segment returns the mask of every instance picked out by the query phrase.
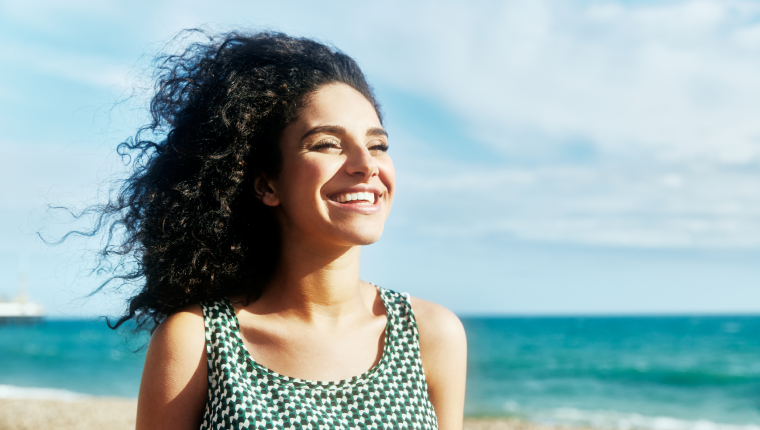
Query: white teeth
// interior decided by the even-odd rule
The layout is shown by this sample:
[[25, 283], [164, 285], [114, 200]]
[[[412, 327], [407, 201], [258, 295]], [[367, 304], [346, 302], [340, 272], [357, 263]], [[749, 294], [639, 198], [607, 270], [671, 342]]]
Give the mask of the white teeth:
[[337, 196], [334, 198], [336, 202], [344, 203], [352, 201], [366, 201], [371, 204], [375, 204], [375, 194], [371, 192], [359, 192], [355, 193], [349, 193]]

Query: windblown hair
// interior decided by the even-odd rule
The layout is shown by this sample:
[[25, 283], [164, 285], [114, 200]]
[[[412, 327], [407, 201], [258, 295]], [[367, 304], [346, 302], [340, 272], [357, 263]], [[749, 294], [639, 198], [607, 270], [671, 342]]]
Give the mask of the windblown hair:
[[119, 154], [129, 157], [132, 172], [108, 203], [99, 209], [100, 219], [95, 230], [107, 232], [106, 244], [100, 253], [102, 259], [119, 258], [121, 268], [129, 268], [126, 272], [112, 273], [111, 281], [135, 282], [138, 287], [129, 300], [126, 312], [112, 327], [134, 319], [138, 328], [152, 330], [169, 315], [190, 304], [243, 291], [255, 300], [277, 267], [280, 248], [279, 227], [274, 212], [255, 196], [254, 181], [262, 175], [276, 180], [281, 168], [280, 135], [285, 127], [296, 119], [311, 94], [327, 83], [344, 83], [356, 89], [371, 102], [380, 116], [379, 108], [372, 91], [356, 62], [341, 52], [312, 40], [270, 32], [247, 34], [234, 32], [214, 37], [196, 29], [181, 34], [201, 33], [208, 41], [189, 44], [182, 53], [161, 55], [155, 61], [155, 93], [150, 104], [151, 122], [137, 130], [135, 137], [119, 144]]

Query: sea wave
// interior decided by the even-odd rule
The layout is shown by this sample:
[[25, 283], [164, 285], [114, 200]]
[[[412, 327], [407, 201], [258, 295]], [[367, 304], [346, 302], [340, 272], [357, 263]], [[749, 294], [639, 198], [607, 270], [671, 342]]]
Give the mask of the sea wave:
[[472, 374], [486, 378], [507, 379], [516, 379], [521, 375], [528, 374], [538, 378], [603, 380], [609, 382], [630, 382], [638, 384], [650, 383], [676, 387], [722, 387], [755, 384], [760, 381], [760, 366], [743, 362], [744, 366], [727, 366], [712, 368], [703, 367], [681, 368], [676, 366], [666, 367], [658, 364], [642, 362], [636, 365], [613, 365], [584, 362], [559, 364], [543, 361], [539, 358], [519, 360], [493, 359], [489, 360], [479, 360], [475, 357], [470, 365]]
[[535, 421], [596, 428], [625, 430], [638, 429], [663, 430], [760, 430], [760, 426], [752, 424], [733, 424], [719, 423], [707, 420], [688, 420], [662, 416], [649, 416], [633, 413], [623, 413], [615, 411], [601, 410], [595, 411], [583, 410], [572, 408], [559, 408], [550, 411], [546, 411], [530, 414], [530, 419]]
[[21, 387], [9, 385], [4, 385], [0, 384], [0, 399], [25, 399], [48, 400], [53, 400], [74, 401], [89, 397], [88, 395], [67, 390], [51, 388], [27, 387]]

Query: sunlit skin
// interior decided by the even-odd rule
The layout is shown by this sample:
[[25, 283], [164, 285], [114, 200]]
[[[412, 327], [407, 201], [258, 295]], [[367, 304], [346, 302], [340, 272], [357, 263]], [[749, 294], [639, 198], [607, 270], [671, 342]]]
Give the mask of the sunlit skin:
[[[373, 243], [379, 239], [391, 207], [395, 190], [395, 171], [388, 151], [388, 138], [372, 105], [357, 91], [344, 84], [327, 85], [312, 96], [296, 122], [288, 126], [283, 132], [280, 146], [283, 154], [282, 170], [277, 180], [267, 180], [268, 187], [262, 188], [264, 203], [277, 208], [284, 243], [308, 241], [323, 250], [333, 246], [335, 251]], [[380, 211], [372, 214], [360, 214], [340, 209], [330, 196], [353, 187], [365, 187], [379, 192]]]
[[[388, 142], [374, 108], [360, 93], [345, 85], [329, 85], [314, 94], [297, 120], [283, 131], [281, 142], [283, 161], [281, 173], [276, 180], [261, 181], [256, 185], [263, 202], [277, 211], [282, 234], [281, 262], [276, 275], [260, 299], [238, 312], [242, 330], [253, 359], [279, 373], [310, 380], [340, 380], [364, 373], [377, 362], [382, 348], [381, 340], [386, 322], [385, 310], [375, 288], [359, 279], [359, 247], [379, 240], [391, 206], [395, 187], [395, 170], [386, 149]], [[378, 193], [379, 212], [363, 214], [341, 208], [329, 197], [356, 186], [374, 188]]]
[[[255, 184], [259, 198], [276, 212], [282, 235], [281, 259], [274, 277], [257, 301], [246, 303], [242, 297], [232, 297], [246, 348], [257, 362], [281, 374], [309, 380], [336, 381], [362, 374], [372, 368], [381, 358], [386, 322], [386, 311], [375, 287], [359, 279], [361, 246], [370, 244], [380, 239], [395, 193], [395, 172], [388, 151], [388, 138], [371, 103], [357, 91], [342, 83], [322, 87], [311, 96], [298, 118], [283, 131], [280, 142], [283, 164], [278, 178], [259, 178]], [[148, 349], [138, 403], [137, 429], [196, 429], [200, 426], [207, 390], [204, 325], [200, 306], [194, 305], [164, 320], [153, 336]], [[412, 297], [412, 304], [420, 335], [420, 350], [430, 396], [442, 430], [461, 430], [465, 389], [466, 341], [461, 323], [451, 312], [430, 302]], [[358, 190], [373, 193], [377, 199], [375, 203], [351, 204], [336, 202], [336, 196]]]

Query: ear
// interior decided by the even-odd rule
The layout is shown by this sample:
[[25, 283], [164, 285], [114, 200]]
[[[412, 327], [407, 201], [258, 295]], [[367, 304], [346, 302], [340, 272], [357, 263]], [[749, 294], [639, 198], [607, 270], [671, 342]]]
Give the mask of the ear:
[[260, 175], [254, 182], [254, 190], [257, 197], [263, 203], [268, 206], [274, 207], [280, 204], [279, 198], [275, 190], [275, 186], [274, 182], [263, 175]]

